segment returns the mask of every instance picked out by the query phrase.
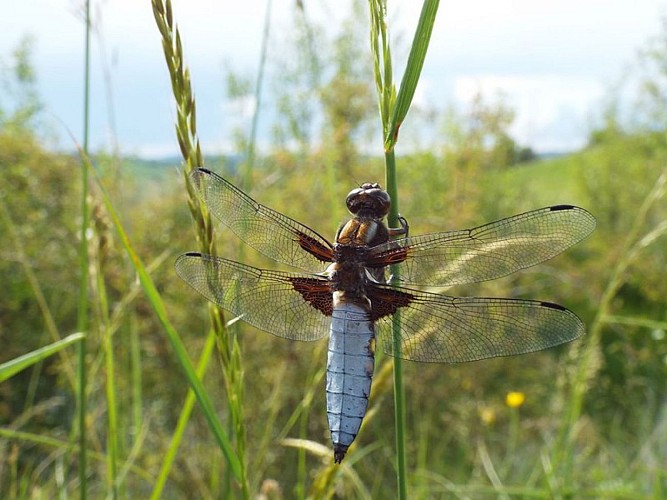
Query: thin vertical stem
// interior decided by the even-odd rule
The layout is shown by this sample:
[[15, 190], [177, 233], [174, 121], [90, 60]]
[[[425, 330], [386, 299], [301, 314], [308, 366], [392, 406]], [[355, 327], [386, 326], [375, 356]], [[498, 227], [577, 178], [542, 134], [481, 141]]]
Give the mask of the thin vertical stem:
[[[386, 138], [389, 121], [395, 101], [396, 91], [393, 81], [392, 61], [386, 22], [386, 2], [382, 0], [371, 0], [370, 4], [371, 16], [371, 48], [374, 58], [375, 79], [381, 120], [383, 129], [383, 134]], [[398, 498], [403, 499], [407, 498], [405, 447], [405, 403], [400, 340], [401, 334], [400, 313], [396, 312], [392, 319], [392, 336], [394, 359], [393, 379], [394, 385], [395, 432], [396, 446], [396, 457]], [[398, 186], [394, 151], [392, 147], [384, 150], [385, 162], [385, 185], [392, 202], [388, 219], [390, 227], [398, 227]], [[392, 265], [391, 273], [398, 277], [399, 269]]]
[[[88, 309], [88, 256], [87, 233], [89, 223], [88, 196], [88, 169], [84, 167], [82, 171], [81, 209], [80, 243], [79, 252], [79, 269], [80, 273], [79, 292], [79, 301], [77, 321], [77, 331], [86, 332], [89, 326]], [[86, 448], [87, 444], [86, 431], [86, 365], [85, 360], [87, 342], [85, 336], [78, 345], [77, 356], [77, 371], [78, 437], [80, 498], [85, 500], [87, 496], [87, 455]], [[90, 76], [90, 0], [85, 2], [85, 40], [84, 63], [84, 101], [83, 130], [83, 151], [87, 157], [88, 152], [89, 134], [89, 98]]]
[[139, 338], [139, 334], [137, 320], [137, 315], [130, 315], [130, 323], [129, 327], [130, 339], [131, 373], [132, 403], [132, 429], [135, 437], [139, 434], [142, 424], [143, 407], [142, 384], [141, 359], [141, 350]]
[[[116, 397], [115, 368], [113, 345], [113, 332], [109, 321], [107, 296], [103, 277], [101, 272], [96, 272], [96, 285], [99, 298], [99, 307], [103, 328], [103, 340], [106, 378], [105, 387], [107, 410], [107, 424], [108, 428], [107, 437], [107, 481], [109, 489], [108, 496], [114, 499], [119, 497], [118, 470], [118, 456], [119, 452], [118, 429], [118, 417]], [[101, 271], [102, 267], [100, 262], [96, 262], [97, 269]]]
[[[402, 370], [401, 345], [401, 327], [400, 310], [397, 310], [392, 319], [392, 332], [394, 360], [393, 380], [394, 386], [395, 431], [397, 466], [398, 498], [407, 499], [407, 487], [405, 437], [406, 418], [405, 395]], [[390, 227], [399, 227], [398, 192], [398, 187], [395, 158], [393, 149], [385, 152], [385, 182], [387, 191], [392, 201], [388, 221]], [[391, 273], [398, 282], [400, 275], [400, 268], [396, 265], [391, 265]]]

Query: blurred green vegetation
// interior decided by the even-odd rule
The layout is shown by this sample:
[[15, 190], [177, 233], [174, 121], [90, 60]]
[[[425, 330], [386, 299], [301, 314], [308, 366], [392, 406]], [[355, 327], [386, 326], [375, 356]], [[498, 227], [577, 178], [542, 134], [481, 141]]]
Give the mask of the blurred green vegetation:
[[[651, 72], [638, 92], [641, 104], [630, 120], [612, 107], [584, 150], [564, 156], [541, 160], [511, 139], [512, 110], [504, 103], [479, 96], [467, 110], [429, 116], [442, 132], [435, 143], [398, 157], [401, 207], [413, 234], [468, 227], [542, 206], [563, 203], [582, 205], [598, 218], [598, 228], [592, 237], [556, 259], [527, 271], [477, 286], [452, 289], [451, 294], [535, 298], [564, 304], [598, 331], [569, 346], [530, 355], [451, 366], [407, 363], [409, 489], [413, 498], [498, 496], [658, 498], [667, 493], [667, 374], [665, 244], [666, 199], [660, 191], [644, 213], [640, 211], [667, 165], [667, 121], [661, 89], [667, 88], [665, 76]], [[13, 104], [0, 103], [0, 246], [2, 363], [70, 334], [76, 328], [80, 161], [71, 155], [49, 152], [40, 122], [28, 41], [15, 53]], [[393, 418], [388, 360], [379, 356], [369, 414], [356, 446], [341, 468], [332, 469], [324, 402], [323, 372], [326, 361], [324, 342], [305, 344], [284, 341], [242, 325], [240, 339], [246, 381], [244, 398], [251, 491], [276, 498], [307, 494], [382, 498], [394, 496]], [[90, 397], [91, 496], [102, 497], [110, 488], [104, 462], [107, 434], [103, 335], [113, 336], [123, 490], [130, 496], [149, 495], [189, 389], [160, 325], [136, 284], [136, 278], [96, 192], [92, 191], [90, 241], [92, 327], [88, 337]], [[291, 114], [276, 127], [276, 146], [258, 158], [252, 174], [252, 197], [330, 236], [344, 219], [343, 196], [360, 181], [383, 181], [382, 160], [368, 153], [366, 125], [374, 112], [370, 90], [361, 70], [363, 42], [349, 42], [358, 29], [347, 25], [340, 38], [306, 52], [282, 82], [281, 107]], [[73, 352], [64, 353], [0, 383], [0, 497], [48, 496], [76, 489], [76, 455], [71, 447], [74, 410]], [[176, 277], [172, 265], [176, 255], [196, 247], [182, 179], [174, 167], [99, 154], [94, 161], [137, 252], [145, 262], [194, 360], [198, 358], [207, 336], [207, 304]], [[219, 497], [225, 490], [224, 463], [202, 416], [195, 410], [169, 476], [167, 497]], [[224, 422], [229, 420], [218, 366], [210, 369], [203, 380]], [[239, 185], [238, 158], [209, 158], [206, 164]], [[218, 252], [232, 259], [239, 251], [239, 241], [225, 229], [218, 232]], [[305, 478], [297, 473], [298, 448], [285, 437], [309, 440]], [[570, 423], [577, 373], [584, 373], [583, 407]], [[643, 57], [648, 64], [667, 63], [667, 49], [657, 41]], [[313, 27], [302, 23], [292, 43], [314, 42]], [[275, 267], [249, 249], [243, 261], [263, 267]], [[521, 407], [511, 407], [504, 398], [513, 390], [526, 397]], [[38, 435], [54, 438], [55, 442], [38, 442]], [[316, 116], [327, 117], [319, 129]], [[617, 286], [609, 287], [618, 269]]]

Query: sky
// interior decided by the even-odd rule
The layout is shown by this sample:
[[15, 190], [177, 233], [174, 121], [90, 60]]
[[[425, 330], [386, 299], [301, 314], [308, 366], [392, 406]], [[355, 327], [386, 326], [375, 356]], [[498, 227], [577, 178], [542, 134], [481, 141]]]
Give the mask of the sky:
[[[667, 0], [562, 0], [547, 2], [531, 0], [471, 0], [455, 2], [442, 0], [414, 104], [442, 109], [448, 106], [465, 106], [478, 91], [491, 98], [501, 92], [505, 103], [517, 112], [511, 132], [518, 142], [539, 152], [563, 152], [581, 148], [606, 96], [636, 59], [638, 50], [659, 33], [661, 16], [667, 12]], [[122, 153], [152, 158], [166, 157], [178, 153], [174, 130], [175, 109], [159, 35], [152, 16], [150, 0], [100, 0], [91, 2], [95, 28], [92, 40], [90, 149], [110, 151], [116, 142]], [[266, 1], [172, 0], [195, 90], [199, 133], [205, 153], [232, 152], [232, 127], [248, 123], [248, 114], [230, 105], [225, 95], [225, 67], [252, 76], [258, 64]], [[0, 23], [0, 64], [6, 67], [16, 46], [25, 34], [34, 37], [33, 61], [39, 82], [38, 90], [45, 107], [45, 119], [53, 133], [52, 148], [74, 149], [70, 134], [82, 141], [84, 37], [82, 0], [25, 0], [18, 2], [0, 0], [3, 13]], [[407, 45], [417, 21], [421, 2], [410, 0], [389, 0], [389, 29], [393, 38]], [[333, 32], [349, 11], [349, 0], [302, 0], [309, 19]], [[273, 0], [269, 63], [278, 56], [292, 22], [295, 0]], [[260, 144], [269, 141], [272, 116], [260, 116]], [[404, 66], [404, 51], [395, 51], [394, 68]], [[269, 80], [280, 75], [268, 73]], [[409, 126], [410, 114], [403, 126]]]

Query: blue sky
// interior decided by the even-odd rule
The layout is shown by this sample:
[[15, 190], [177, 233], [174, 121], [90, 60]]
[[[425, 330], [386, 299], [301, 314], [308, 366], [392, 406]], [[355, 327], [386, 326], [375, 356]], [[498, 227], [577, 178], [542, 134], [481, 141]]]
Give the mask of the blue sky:
[[[641, 47], [660, 31], [660, 17], [666, 10], [665, 0], [561, 0], [549, 2], [523, 0], [469, 0], [462, 2], [442, 1], [416, 103], [437, 108], [464, 104], [479, 90], [490, 97], [500, 90], [518, 114], [512, 132], [519, 142], [540, 151], [564, 151], [582, 146], [595, 113], [609, 89], [620, 80]], [[100, 36], [93, 37], [91, 135], [91, 148], [110, 149], [114, 135], [123, 153], [155, 157], [166, 156], [178, 152], [173, 130], [174, 106], [160, 43], [148, 0], [108, 0], [92, 2]], [[230, 129], [248, 117], [231, 116], [224, 89], [224, 64], [228, 64], [240, 72], [252, 74], [258, 60], [265, 1], [232, 2], [201, 0], [173, 0], [175, 17], [181, 29], [198, 105], [198, 127], [204, 148], [211, 153], [231, 150]], [[29, 33], [35, 40], [34, 60], [39, 80], [39, 90], [46, 107], [46, 118], [59, 138], [52, 146], [71, 150], [67, 128], [80, 140], [82, 115], [83, 38], [82, 2], [69, 0], [26, 0], [9, 4], [7, 0], [0, 24], [0, 62], [4, 64], [21, 37]], [[410, 39], [419, 13], [420, 2], [389, 0], [392, 36]], [[334, 29], [349, 9], [348, 0], [303, 0], [310, 19]], [[291, 22], [294, 0], [273, 0], [272, 49], [278, 50]], [[263, 117], [264, 130], [268, 130], [270, 117]], [[268, 140], [267, 131], [259, 139]], [[404, 61], [395, 59], [396, 68]]]

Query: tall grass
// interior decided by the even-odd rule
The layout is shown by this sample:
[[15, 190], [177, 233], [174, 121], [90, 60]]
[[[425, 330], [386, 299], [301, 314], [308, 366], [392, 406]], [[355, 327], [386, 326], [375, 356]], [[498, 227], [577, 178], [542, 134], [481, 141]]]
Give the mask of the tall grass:
[[[583, 407], [587, 392], [600, 366], [601, 339], [604, 326], [611, 322], [632, 322], [632, 318], [613, 316], [614, 300], [620, 289], [626, 282], [628, 270], [642, 255], [645, 250], [667, 234], [667, 219], [651, 227], [649, 214], [660, 201], [664, 200], [667, 182], [667, 168], [665, 168], [656, 180], [653, 186], [636, 212], [629, 231], [621, 243], [619, 256], [600, 298], [595, 316], [584, 343], [576, 344], [571, 353], [576, 367], [572, 375], [570, 396], [567, 402], [566, 415], [563, 420], [558, 439], [552, 450], [551, 464], [555, 472], [552, 493], [560, 495], [570, 495], [570, 484], [575, 484], [573, 474], [575, 466], [576, 444]], [[660, 485], [666, 473], [656, 470], [656, 485]]]
[[[95, 181], [101, 193], [104, 205], [110, 216], [127, 254], [136, 272], [142, 288], [152, 308], [163, 327], [180, 365], [199, 403], [217, 443], [226, 459], [230, 472], [238, 483], [243, 496], [247, 496], [247, 487], [243, 465], [231, 445], [229, 438], [217, 416], [209, 396], [195, 370], [182, 340], [179, 334], [170, 322], [164, 303], [146, 267], [136, 252], [114, 206], [99, 177], [95, 174]], [[86, 167], [94, 173], [92, 165], [87, 157], [82, 153]], [[186, 408], [181, 411], [185, 412]]]

